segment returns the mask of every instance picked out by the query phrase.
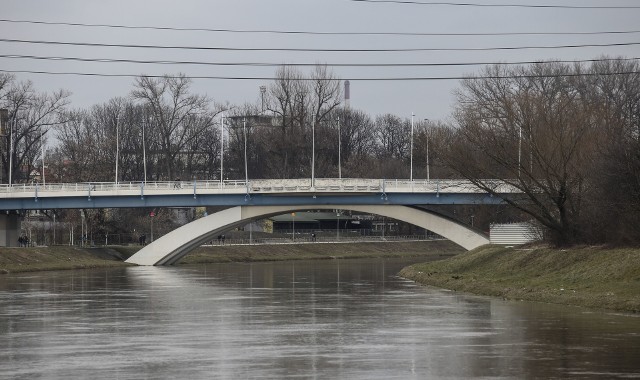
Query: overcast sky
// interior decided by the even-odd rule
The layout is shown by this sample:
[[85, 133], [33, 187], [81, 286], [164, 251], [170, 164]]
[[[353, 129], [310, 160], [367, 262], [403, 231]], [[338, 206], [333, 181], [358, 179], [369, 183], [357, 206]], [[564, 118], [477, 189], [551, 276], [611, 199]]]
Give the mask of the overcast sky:
[[[577, 32], [628, 31], [640, 30], [640, 9], [579, 9], [500, 7], [483, 7], [381, 3], [346, 0], [197, 0], [166, 1], [120, 0], [3, 0], [0, 19], [6, 20], [187, 28], [329, 32], [454, 33]], [[640, 33], [581, 35], [453, 36], [337, 35], [281, 34], [129, 29], [31, 24], [0, 21], [0, 39], [9, 39], [92, 43], [247, 48], [378, 49], [419, 48], [473, 48], [635, 43], [640, 42]], [[24, 43], [0, 41], [0, 55], [17, 55], [169, 61], [292, 63], [448, 63], [528, 61], [558, 59], [579, 60], [596, 58], [602, 55], [640, 57], [640, 45], [607, 47], [481, 51], [345, 52], [230, 51], [79, 46]], [[413, 111], [417, 118], [444, 119], [449, 117], [458, 80], [366, 81], [361, 78], [454, 77], [479, 72], [481, 66], [445, 66], [441, 67], [336, 67], [332, 69], [339, 78], [351, 80], [351, 106], [373, 115], [392, 113], [409, 118]], [[244, 77], [273, 77], [276, 67], [138, 64], [58, 61], [0, 57], [0, 70], [14, 70], [116, 74], [173, 74], [181, 72], [189, 76]], [[71, 91], [73, 107], [84, 107], [108, 101], [112, 97], [128, 95], [132, 88], [133, 77], [114, 78], [16, 73], [17, 79], [33, 81], [37, 89], [47, 91], [63, 88]], [[237, 104], [258, 101], [259, 86], [271, 84], [269, 80], [229, 80], [195, 79], [193, 92], [210, 95], [216, 101]], [[638, 0], [467, 0], [477, 4], [508, 4], [590, 6], [640, 6]]]

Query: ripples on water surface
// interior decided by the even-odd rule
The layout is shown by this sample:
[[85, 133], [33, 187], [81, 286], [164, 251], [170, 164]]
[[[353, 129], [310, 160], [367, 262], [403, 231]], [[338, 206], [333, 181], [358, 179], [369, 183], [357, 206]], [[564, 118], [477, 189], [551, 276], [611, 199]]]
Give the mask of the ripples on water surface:
[[509, 302], [420, 287], [394, 276], [409, 261], [380, 259], [209, 265], [194, 267], [136, 267], [114, 270], [72, 271], [0, 276], [0, 378], [15, 379], [206, 379], [281, 378], [318, 379], [531, 378], [640, 378], [640, 317], [521, 302]]

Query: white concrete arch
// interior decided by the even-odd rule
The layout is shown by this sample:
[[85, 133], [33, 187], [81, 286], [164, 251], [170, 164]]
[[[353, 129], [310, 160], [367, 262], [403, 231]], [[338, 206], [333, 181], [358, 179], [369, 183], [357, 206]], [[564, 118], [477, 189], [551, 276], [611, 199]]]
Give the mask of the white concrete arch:
[[489, 243], [489, 238], [465, 226], [426, 210], [397, 205], [323, 205], [301, 206], [289, 205], [287, 206], [240, 206], [224, 210], [189, 223], [167, 234], [141, 249], [125, 261], [141, 265], [172, 265], [192, 250], [208, 241], [214, 240], [217, 235], [231, 228], [245, 224], [249, 221], [300, 210], [339, 209], [375, 214], [403, 221], [429, 230], [450, 240], [466, 249], [471, 249]]

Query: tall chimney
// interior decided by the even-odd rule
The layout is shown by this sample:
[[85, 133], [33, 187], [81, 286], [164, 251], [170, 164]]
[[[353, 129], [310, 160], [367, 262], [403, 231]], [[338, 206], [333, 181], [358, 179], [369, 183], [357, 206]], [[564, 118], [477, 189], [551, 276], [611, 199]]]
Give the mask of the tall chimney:
[[345, 107], [348, 108], [350, 107], [350, 81], [348, 80], [347, 79], [344, 83], [344, 91], [345, 103]]

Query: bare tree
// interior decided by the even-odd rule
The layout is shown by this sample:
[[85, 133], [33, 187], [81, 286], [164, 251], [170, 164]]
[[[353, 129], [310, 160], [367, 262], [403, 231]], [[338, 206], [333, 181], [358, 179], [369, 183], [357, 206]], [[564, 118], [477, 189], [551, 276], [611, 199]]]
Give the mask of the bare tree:
[[5, 143], [1, 157], [2, 163], [2, 180], [8, 183], [10, 171], [12, 175], [12, 182], [24, 181], [28, 180], [31, 172], [36, 164], [36, 160], [41, 157], [41, 146], [51, 127], [64, 121], [61, 117], [65, 108], [69, 103], [68, 98], [70, 94], [66, 91], [60, 90], [53, 93], [41, 93], [37, 92], [30, 81], [24, 82], [17, 82], [10, 76], [1, 76], [0, 81], [0, 108], [7, 108], [9, 118], [9, 129], [4, 137]]
[[340, 103], [340, 81], [327, 70], [326, 66], [317, 66], [309, 77], [289, 66], [282, 66], [276, 73], [277, 80], [269, 87], [267, 99], [267, 108], [275, 117], [277, 121], [274, 127], [264, 134], [265, 142], [269, 148], [269, 159], [265, 164], [270, 166], [269, 172], [274, 176], [285, 178], [308, 176], [310, 165], [300, 165], [300, 162], [311, 162], [312, 129], [316, 127], [321, 130], [323, 125], [330, 123], [329, 115]]
[[142, 103], [149, 109], [150, 123], [153, 128], [151, 134], [157, 137], [159, 152], [160, 171], [156, 173], [158, 178], [171, 179], [176, 176], [176, 165], [183, 151], [193, 139], [197, 139], [206, 129], [211, 128], [214, 124], [213, 120], [216, 114], [208, 109], [210, 100], [204, 96], [190, 94], [190, 80], [182, 74], [175, 76], [165, 76], [159, 79], [143, 76], [136, 79], [132, 93], [132, 97]]
[[578, 92], [571, 76], [574, 71], [570, 66], [558, 64], [539, 64], [528, 67], [507, 68], [495, 66], [487, 68], [480, 79], [472, 78], [463, 81], [458, 96], [459, 103], [456, 112], [459, 129], [448, 155], [448, 162], [456, 171], [490, 193], [496, 193], [495, 182], [486, 179], [500, 179], [523, 194], [505, 198], [506, 202], [530, 215], [548, 230], [550, 238], [558, 245], [570, 244], [582, 240], [581, 217], [584, 197], [589, 186], [588, 179], [594, 157], [597, 129], [591, 104]]

